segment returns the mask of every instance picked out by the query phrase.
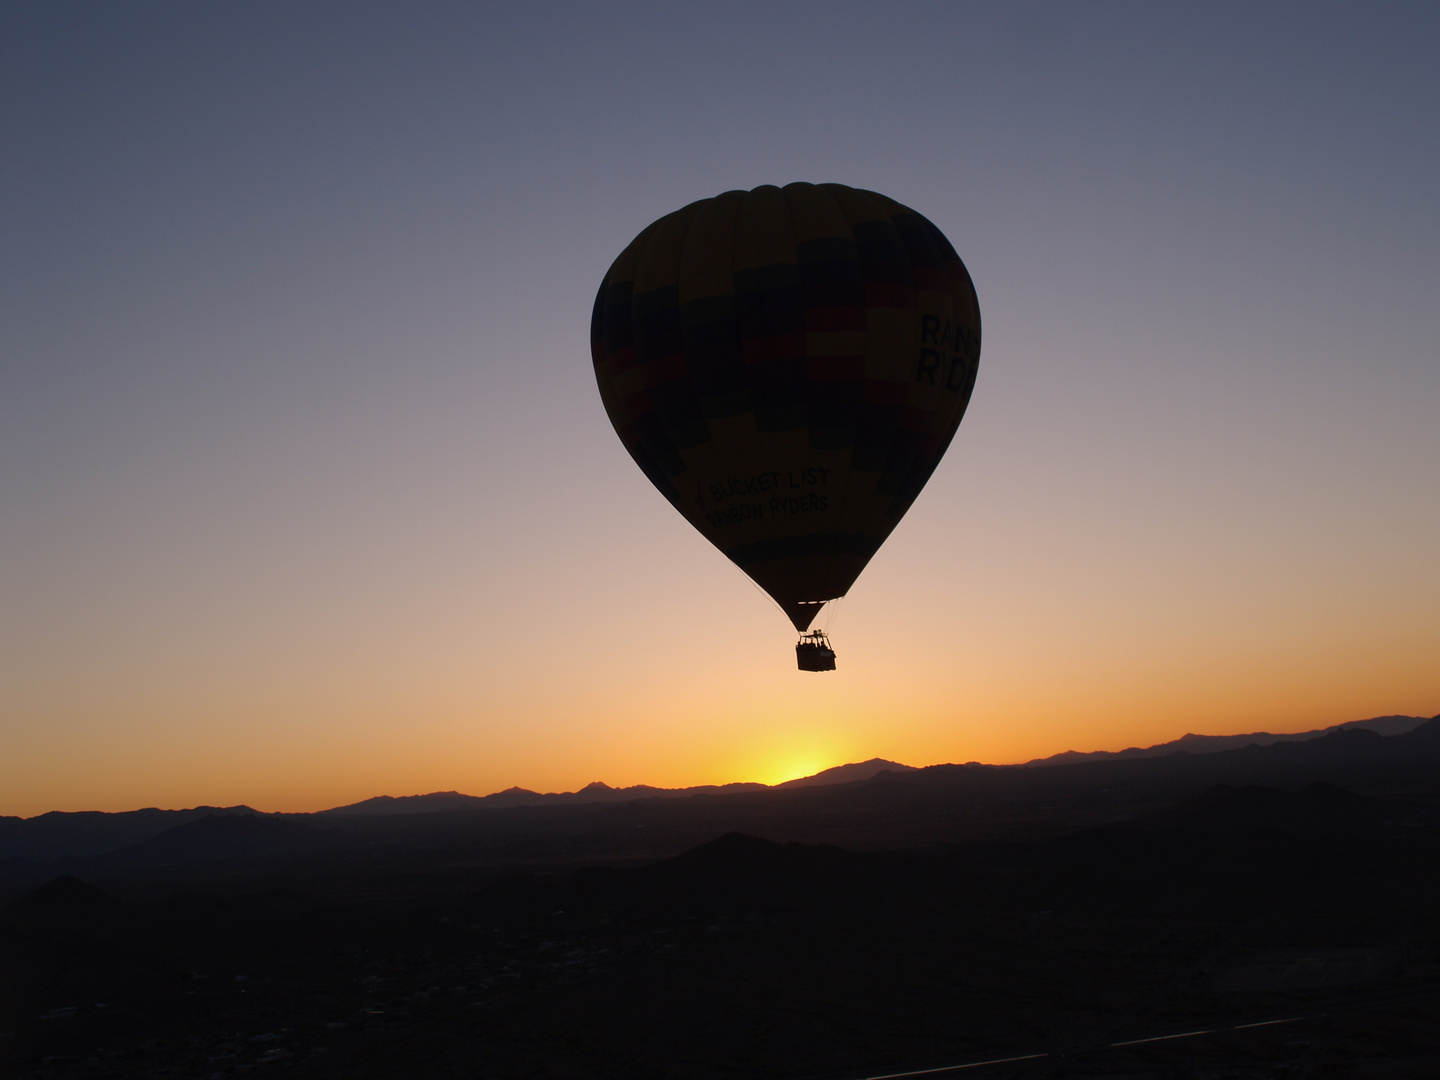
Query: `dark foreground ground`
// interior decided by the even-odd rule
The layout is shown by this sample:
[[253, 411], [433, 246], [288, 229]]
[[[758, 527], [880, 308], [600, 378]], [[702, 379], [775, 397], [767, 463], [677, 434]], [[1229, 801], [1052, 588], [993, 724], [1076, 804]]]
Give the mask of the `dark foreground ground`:
[[[983, 839], [936, 840], [888, 845], [874, 827], [855, 828], [864, 845], [798, 844], [728, 832], [664, 858], [639, 854], [580, 817], [536, 873], [516, 874], [517, 848], [467, 847], [454, 820], [430, 847], [366, 842], [332, 850], [89, 865], [89, 875], [20, 886], [0, 920], [0, 1074], [9, 1077], [420, 1077], [455, 1078], [728, 1077], [861, 1078], [1016, 1058], [930, 1076], [1440, 1078], [1440, 802], [1412, 767], [1401, 790], [1383, 790], [1379, 773], [1364, 796], [1332, 786], [1174, 788], [1173, 798], [1095, 787], [1086, 812], [1123, 820], [1071, 830], [1079, 804], [1011, 806]], [[872, 822], [909, 804], [881, 783], [852, 791], [855, 820]], [[612, 865], [583, 868], [586, 834]], [[787, 839], [782, 813], [771, 834]]]

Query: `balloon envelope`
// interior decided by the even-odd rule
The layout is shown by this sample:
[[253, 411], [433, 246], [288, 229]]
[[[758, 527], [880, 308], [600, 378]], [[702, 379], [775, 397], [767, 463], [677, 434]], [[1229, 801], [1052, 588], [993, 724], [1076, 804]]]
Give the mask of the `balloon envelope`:
[[592, 354], [601, 397], [621, 441], [648, 478], [687, 520], [776, 600], [799, 630], [806, 630], [823, 603], [844, 594], [924, 486], [956, 432], [973, 389], [980, 349], [979, 305], [968, 272], [943, 234], [923, 216], [879, 194], [835, 184], [797, 184], [733, 191], [688, 205], [648, 226], [618, 257], [599, 288], [592, 319]]

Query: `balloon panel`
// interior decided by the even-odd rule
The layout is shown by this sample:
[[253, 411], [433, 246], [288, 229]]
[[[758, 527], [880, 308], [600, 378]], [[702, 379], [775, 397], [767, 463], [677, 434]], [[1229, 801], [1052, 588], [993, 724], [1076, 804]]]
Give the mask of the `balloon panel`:
[[794, 184], [730, 192], [686, 206], [649, 226], [619, 256], [599, 289], [592, 319], [592, 352], [602, 400], [622, 441], [647, 476], [685, 518], [772, 596], [803, 631], [822, 603], [844, 594], [919, 493], [956, 432], [973, 388], [980, 348], [979, 306], [968, 273], [944, 235], [923, 216], [876, 193], [835, 185]]

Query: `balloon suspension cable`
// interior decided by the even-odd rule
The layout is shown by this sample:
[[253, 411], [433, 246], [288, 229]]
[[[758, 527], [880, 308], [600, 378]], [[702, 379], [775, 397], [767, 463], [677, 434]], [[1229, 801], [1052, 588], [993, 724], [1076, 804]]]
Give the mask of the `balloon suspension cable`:
[[756, 582], [747, 575], [744, 575], [747, 582], [772, 606], [788, 621], [789, 617], [784, 608], [767, 592]]

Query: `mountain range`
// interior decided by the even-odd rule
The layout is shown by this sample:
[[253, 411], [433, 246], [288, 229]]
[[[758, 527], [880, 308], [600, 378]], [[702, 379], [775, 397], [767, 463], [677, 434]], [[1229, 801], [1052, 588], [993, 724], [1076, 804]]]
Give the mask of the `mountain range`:
[[1305, 741], [1346, 729], [1365, 729], [1384, 736], [1404, 734], [1425, 722], [1426, 718], [1400, 715], [1390, 715], [1330, 726], [1326, 728], [1292, 734], [1276, 734], [1265, 732], [1219, 736], [1187, 734], [1176, 740], [1143, 748], [1130, 748], [1116, 752], [1104, 751], [1082, 752], [1072, 750], [1024, 763], [1029, 767], [1124, 759], [1159, 757], [1180, 751], [1191, 753], [1216, 753], [1251, 745], [1266, 746], [1276, 743]]
[[[1045, 766], [940, 765], [917, 769], [874, 759], [780, 786], [738, 785], [691, 791], [595, 786], [518, 805], [447, 795], [372, 803], [406, 811], [260, 815], [244, 807], [11, 819], [7, 828], [41, 858], [0, 857], [0, 1075], [92, 1080], [99, 1076], [236, 1076], [260, 1069], [334, 1080], [384, 1080], [396, 1076], [663, 1078], [866, 1076], [946, 1072], [986, 1062], [1023, 1061], [1027, 1076], [1323, 1075], [1316, 1062], [1367, 1076], [1440, 1076], [1440, 1027], [1434, 1019], [1440, 935], [1440, 717], [1415, 725], [1344, 725], [1311, 738], [1141, 757], [1117, 754]], [[61, 855], [67, 821], [93, 853]]]
[[563, 858], [574, 860], [603, 851], [625, 859], [740, 828], [810, 842], [931, 842], [998, 835], [1026, 815], [1047, 820], [1046, 828], [1078, 827], [1132, 816], [1216, 784], [1299, 786], [1319, 781], [1370, 790], [1429, 788], [1440, 773], [1440, 719], [1388, 716], [1293, 735], [1189, 736], [1159, 746], [1109, 753], [1063, 754], [1018, 766], [942, 765], [918, 768], [874, 757], [773, 786], [747, 783], [668, 789], [645, 785], [617, 788], [596, 782], [574, 792], [538, 793], [516, 787], [484, 797], [448, 792], [400, 797], [383, 796], [311, 814], [262, 814], [247, 806], [44, 814], [33, 818], [0, 817], [0, 881], [28, 879], [45, 867], [70, 872], [69, 861], [99, 860], [103, 865], [160, 866], [225, 858], [299, 857], [307, 852], [438, 850], [485, 851], [486, 862]]

